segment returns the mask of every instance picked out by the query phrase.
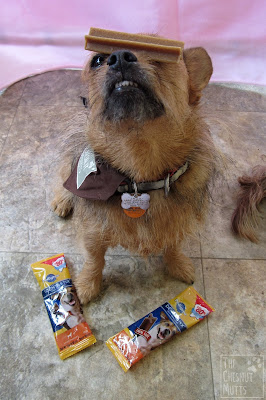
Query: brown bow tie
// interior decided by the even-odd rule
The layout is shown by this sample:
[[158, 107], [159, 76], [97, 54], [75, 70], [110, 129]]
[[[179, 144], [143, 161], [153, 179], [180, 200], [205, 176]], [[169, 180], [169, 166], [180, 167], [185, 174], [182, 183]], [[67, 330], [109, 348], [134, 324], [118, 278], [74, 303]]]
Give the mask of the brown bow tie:
[[92, 200], [108, 200], [116, 191], [118, 187], [126, 178], [126, 177], [106, 163], [97, 163], [97, 172], [94, 172], [87, 176], [86, 178], [79, 188], [77, 188], [77, 163], [74, 169], [69, 177], [63, 185], [66, 189], [78, 196], [84, 198]]

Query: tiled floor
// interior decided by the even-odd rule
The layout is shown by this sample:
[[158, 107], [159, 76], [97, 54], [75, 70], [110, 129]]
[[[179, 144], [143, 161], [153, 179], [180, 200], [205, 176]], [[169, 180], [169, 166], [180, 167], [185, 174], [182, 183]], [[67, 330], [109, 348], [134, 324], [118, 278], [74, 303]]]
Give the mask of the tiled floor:
[[[242, 360], [240, 372], [252, 367], [253, 382], [242, 383], [242, 398], [262, 398], [261, 356], [265, 353], [265, 308], [264, 298], [266, 257], [265, 204], [259, 231], [260, 244], [256, 245], [233, 237], [230, 231], [230, 218], [233, 208], [238, 176], [250, 171], [252, 167], [266, 162], [265, 130], [266, 120], [265, 88], [227, 84], [212, 84], [204, 91], [203, 110], [206, 114], [217, 145], [227, 156], [227, 165], [223, 175], [217, 180], [207, 222], [198, 239], [185, 244], [186, 253], [193, 258], [196, 268], [196, 288], [216, 310], [209, 318], [153, 352], [125, 374], [104, 344], [109, 337], [185, 289], [186, 285], [166, 276], [160, 257], [151, 258], [147, 264], [139, 257], [130, 255], [120, 247], [108, 252], [101, 296], [84, 308], [85, 316], [97, 339], [94, 346], [64, 361], [59, 360], [50, 325], [43, 303], [41, 293], [30, 268], [31, 263], [53, 254], [65, 252], [70, 262], [73, 275], [82, 267], [82, 258], [75, 243], [72, 221], [59, 219], [50, 211], [51, 185], [58, 155], [57, 149], [66, 129], [82, 129], [85, 110], [79, 96], [85, 92], [80, 83], [80, 71], [56, 71], [29, 78], [10, 87], [0, 98], [1, 128], [0, 145], [1, 185], [0, 254], [2, 315], [0, 328], [1, 342], [1, 398], [31, 400], [48, 399], [137, 400], [141, 399], [188, 400], [209, 400], [226, 398], [227, 384], [222, 362], [225, 356], [231, 356], [231, 363], [227, 365], [229, 372], [234, 360]], [[250, 360], [246, 356], [254, 356], [249, 367], [242, 364]], [[235, 391], [240, 384], [230, 382]]]

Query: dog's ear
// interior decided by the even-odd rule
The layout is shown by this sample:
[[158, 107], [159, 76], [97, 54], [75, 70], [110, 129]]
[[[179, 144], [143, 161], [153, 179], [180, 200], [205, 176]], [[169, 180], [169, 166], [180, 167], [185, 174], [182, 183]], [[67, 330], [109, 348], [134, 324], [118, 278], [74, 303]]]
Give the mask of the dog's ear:
[[58, 304], [56, 302], [53, 306], [52, 310], [53, 314], [56, 314], [58, 312], [59, 308]]
[[60, 301], [62, 296], [61, 293], [56, 293], [52, 295], [51, 294], [51, 298], [53, 301], [58, 300]]
[[163, 312], [160, 313], [161, 320], [165, 321], [168, 320], [169, 320], [169, 319], [165, 313]]
[[189, 100], [190, 104], [196, 104], [200, 99], [201, 95], [201, 91], [205, 88], [209, 81], [211, 77], [213, 70], [212, 63], [211, 59], [206, 50], [200, 47], [195, 48], [191, 48], [184, 51], [184, 62], [185, 62], [189, 77]]

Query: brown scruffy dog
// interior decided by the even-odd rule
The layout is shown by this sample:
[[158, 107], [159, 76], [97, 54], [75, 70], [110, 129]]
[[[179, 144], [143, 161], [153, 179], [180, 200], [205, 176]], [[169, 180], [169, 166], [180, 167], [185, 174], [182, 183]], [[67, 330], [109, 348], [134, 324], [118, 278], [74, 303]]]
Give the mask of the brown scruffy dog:
[[[184, 50], [183, 59], [178, 63], [156, 62], [151, 60], [143, 53], [120, 50], [108, 55], [94, 53], [85, 68], [83, 76], [88, 85], [88, 101], [89, 107], [88, 128], [84, 135], [77, 134], [66, 150], [60, 174], [61, 184], [56, 186], [52, 207], [59, 216], [64, 217], [73, 209], [78, 225], [77, 232], [81, 237], [86, 250], [85, 264], [75, 283], [80, 300], [84, 304], [99, 293], [107, 248], [120, 244], [125, 248], [142, 256], [162, 254], [169, 272], [172, 276], [189, 284], [194, 281], [194, 268], [192, 262], [181, 252], [181, 242], [186, 235], [195, 233], [205, 212], [208, 195], [208, 185], [213, 174], [215, 152], [208, 128], [201, 116], [197, 105], [201, 96], [201, 92], [208, 83], [212, 73], [211, 59], [202, 47]], [[98, 186], [95, 191], [81, 187], [80, 192], [63, 183], [76, 174], [75, 168], [82, 152], [89, 145], [94, 152], [98, 170], [87, 177]], [[125, 191], [132, 194], [148, 193], [150, 197], [150, 204], [144, 215], [138, 218], [132, 218], [126, 214], [121, 206], [121, 194]], [[111, 189], [107, 189], [114, 178]]]

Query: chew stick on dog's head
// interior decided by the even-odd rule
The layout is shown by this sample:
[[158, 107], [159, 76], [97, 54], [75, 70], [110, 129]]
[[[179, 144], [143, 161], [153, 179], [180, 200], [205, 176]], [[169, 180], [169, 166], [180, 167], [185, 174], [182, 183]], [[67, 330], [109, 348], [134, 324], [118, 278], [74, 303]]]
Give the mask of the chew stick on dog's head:
[[96, 28], [91, 28], [89, 34], [85, 36], [85, 49], [103, 53], [110, 54], [117, 50], [124, 49], [136, 50], [144, 52], [149, 55], [152, 60], [163, 62], [177, 62], [182, 59], [182, 55], [184, 44], [183, 42], [153, 36], [137, 34], [132, 34], [113, 31]]

